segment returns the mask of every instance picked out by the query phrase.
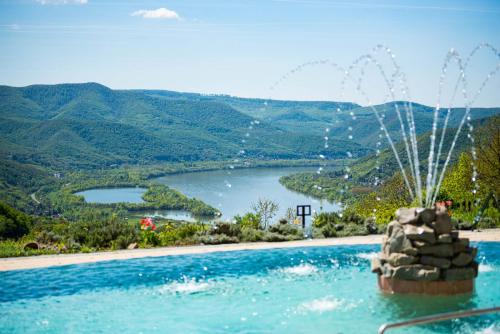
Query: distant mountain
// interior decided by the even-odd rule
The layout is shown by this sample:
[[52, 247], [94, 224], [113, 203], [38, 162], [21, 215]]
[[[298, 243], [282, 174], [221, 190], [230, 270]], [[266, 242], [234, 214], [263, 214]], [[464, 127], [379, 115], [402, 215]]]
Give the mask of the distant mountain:
[[[113, 90], [96, 83], [80, 84], [37, 85], [19, 88], [0, 85], [0, 158], [40, 165], [54, 169], [94, 168], [127, 164], [144, 164], [161, 162], [215, 160], [235, 158], [240, 150], [245, 150], [249, 157], [264, 159], [284, 159], [317, 158], [320, 153], [332, 158], [344, 157], [346, 149], [361, 157], [370, 151], [358, 144], [343, 140], [332, 141], [328, 149], [323, 148], [324, 143], [321, 135], [294, 131], [264, 120], [248, 129], [257, 117], [235, 109], [221, 97], [212, 99], [193, 94], [130, 90]], [[317, 120], [305, 112], [303, 116], [309, 120]], [[227, 98], [235, 101], [239, 99]]]
[[[324, 135], [326, 127], [330, 128], [329, 137], [347, 141], [348, 137], [352, 132], [353, 141], [364, 146], [374, 148], [378, 140], [380, 126], [371, 107], [363, 107], [355, 103], [318, 101], [291, 101], [256, 99], [235, 97], [224, 95], [205, 95], [193, 93], [183, 93], [167, 91], [149, 90], [141, 90], [145, 94], [166, 99], [181, 99], [195, 101], [214, 101], [226, 104], [241, 112], [264, 121], [270, 122], [275, 126], [292, 132], [310, 135]], [[395, 104], [400, 108], [402, 119], [406, 120], [405, 101], [396, 101], [373, 106], [379, 113], [385, 115], [384, 123], [396, 142], [401, 139], [400, 126], [395, 109]], [[413, 102], [411, 106], [414, 114], [417, 134], [422, 134], [431, 130], [434, 113], [434, 108]], [[486, 118], [500, 113], [500, 108], [473, 108], [471, 114], [472, 119]], [[464, 112], [464, 108], [453, 108], [450, 114], [449, 127], [457, 127]], [[447, 109], [441, 109], [439, 118], [442, 122]], [[386, 146], [387, 142], [383, 140], [382, 145]], [[437, 127], [443, 127], [440, 122]]]

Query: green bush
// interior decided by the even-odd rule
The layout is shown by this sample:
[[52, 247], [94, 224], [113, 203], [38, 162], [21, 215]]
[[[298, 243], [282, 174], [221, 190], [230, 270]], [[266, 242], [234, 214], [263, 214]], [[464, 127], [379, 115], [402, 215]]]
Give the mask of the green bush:
[[263, 240], [264, 232], [261, 230], [253, 228], [246, 227], [242, 227], [241, 232], [240, 240], [243, 242], [254, 242], [261, 241]]
[[233, 236], [229, 236], [225, 234], [214, 234], [212, 235], [203, 235], [197, 236], [196, 240], [201, 243], [206, 244], [221, 244], [236, 243], [240, 242], [238, 238]]
[[241, 226], [238, 224], [223, 222], [216, 222], [211, 231], [210, 234], [224, 234], [230, 237], [234, 237], [237, 238], [240, 236], [241, 232]]
[[290, 235], [297, 236], [301, 236], [303, 235], [302, 230], [298, 228], [295, 226], [288, 224], [278, 223], [280, 224], [271, 225], [269, 228], [269, 232], [276, 233], [287, 236]]
[[136, 227], [124, 222], [120, 222], [116, 220], [109, 220], [111, 221], [85, 222], [78, 222], [69, 224], [69, 227], [67, 237], [71, 237], [76, 242], [81, 245], [84, 245], [88, 247], [99, 249], [111, 248], [119, 237], [122, 243], [125, 239], [131, 243], [137, 241], [139, 237], [137, 228]]
[[159, 240], [159, 244], [162, 246], [172, 246], [182, 244], [196, 243], [196, 241], [193, 241], [194, 237], [199, 234], [204, 232], [206, 228], [205, 225], [200, 224], [184, 223], [176, 224], [167, 224], [159, 228], [157, 233]]
[[298, 240], [304, 239], [302, 235], [283, 235], [279, 233], [266, 231], [263, 235], [263, 236], [262, 240], [268, 242], [280, 242]]
[[261, 217], [257, 214], [251, 213], [247, 213], [242, 217], [238, 215], [234, 217], [235, 223], [240, 225], [242, 228], [246, 228], [259, 229], [260, 225]]
[[339, 215], [335, 212], [322, 212], [314, 215], [312, 225], [313, 227], [320, 228], [328, 224], [335, 224], [339, 223], [341, 219]]

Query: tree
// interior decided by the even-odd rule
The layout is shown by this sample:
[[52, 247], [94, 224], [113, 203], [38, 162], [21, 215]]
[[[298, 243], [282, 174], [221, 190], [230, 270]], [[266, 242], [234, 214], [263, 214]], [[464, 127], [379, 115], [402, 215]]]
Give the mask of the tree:
[[261, 199], [259, 198], [258, 202], [252, 205], [252, 208], [261, 219], [261, 223], [264, 229], [266, 230], [269, 225], [270, 220], [275, 216], [279, 208], [279, 205], [275, 202], [271, 200], [267, 199]]
[[478, 134], [477, 151], [477, 164], [478, 178], [482, 189], [486, 192], [493, 192], [497, 198], [500, 198], [500, 117], [494, 117], [484, 126]]
[[473, 175], [472, 168], [472, 158], [469, 153], [462, 152], [457, 163], [447, 172], [442, 184], [441, 191], [441, 197], [453, 200], [454, 205], [458, 205], [463, 210], [470, 211], [474, 200], [473, 185], [472, 179]]
[[30, 217], [19, 211], [13, 208], [2, 202], [0, 202], [0, 240], [9, 238], [16, 239], [21, 237], [29, 232], [29, 226], [31, 222]]

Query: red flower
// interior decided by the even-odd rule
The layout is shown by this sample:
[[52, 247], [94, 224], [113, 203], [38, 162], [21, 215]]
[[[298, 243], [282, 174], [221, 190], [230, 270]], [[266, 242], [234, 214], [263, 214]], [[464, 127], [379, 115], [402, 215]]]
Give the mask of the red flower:
[[150, 217], [145, 218], [141, 219], [140, 224], [143, 225], [150, 226], [153, 222], [152, 218]]
[[141, 227], [141, 229], [146, 230], [148, 230], [150, 227], [152, 231], [156, 230], [156, 227], [154, 223], [153, 224], [153, 219], [150, 217], [145, 218], [141, 219], [140, 223]]

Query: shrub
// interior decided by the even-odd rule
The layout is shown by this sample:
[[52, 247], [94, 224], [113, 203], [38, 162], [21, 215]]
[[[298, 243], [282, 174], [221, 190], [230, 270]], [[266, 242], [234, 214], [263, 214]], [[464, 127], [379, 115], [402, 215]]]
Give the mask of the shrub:
[[258, 229], [260, 225], [261, 217], [257, 214], [251, 213], [247, 213], [242, 217], [238, 215], [234, 217], [235, 223], [240, 225], [243, 228], [247, 228]]
[[206, 229], [205, 225], [199, 224], [185, 223], [181, 223], [176, 225], [172, 224], [167, 224], [162, 226], [158, 228], [159, 234], [158, 232], [159, 244], [163, 246], [171, 246], [175, 245], [182, 244], [196, 243], [195, 237], [199, 234], [204, 232]]
[[263, 234], [263, 236], [262, 240], [268, 242], [279, 242], [288, 241], [299, 240], [303, 239], [303, 235], [284, 235], [274, 232], [272, 232], [268, 231]]
[[262, 241], [263, 239], [264, 232], [261, 230], [252, 228], [244, 227], [241, 229], [241, 233], [240, 240], [243, 242], [253, 242]]
[[276, 224], [269, 227], [269, 232], [278, 233], [282, 235], [289, 235], [302, 236], [302, 231], [298, 228], [295, 226], [285, 223], [284, 224], [280, 223], [281, 224]]
[[211, 235], [201, 235], [196, 238], [197, 241], [201, 243], [206, 244], [222, 244], [232, 243], [236, 243], [240, 242], [238, 238], [233, 236], [229, 236], [225, 234], [215, 234]]
[[[115, 220], [111, 220], [106, 222], [101, 221], [95, 222], [78, 222], [70, 224], [67, 233], [67, 238], [71, 237], [76, 242], [84, 246], [100, 249], [107, 248], [111, 248], [114, 243], [120, 236], [122, 241], [125, 240], [132, 242], [137, 241], [139, 236], [136, 227], [126, 223]], [[144, 235], [141, 235], [142, 240], [144, 241]]]
[[326, 225], [331, 223], [335, 224], [339, 222], [340, 220], [340, 216], [335, 212], [322, 212], [314, 215], [312, 225], [314, 227], [320, 228]]
[[359, 235], [367, 235], [369, 234], [364, 224], [346, 224], [342, 230], [337, 232], [337, 236], [340, 237], [352, 236]]
[[211, 231], [210, 234], [224, 234], [231, 237], [235, 237], [237, 238], [240, 236], [241, 232], [241, 226], [238, 224], [223, 222], [216, 222]]

